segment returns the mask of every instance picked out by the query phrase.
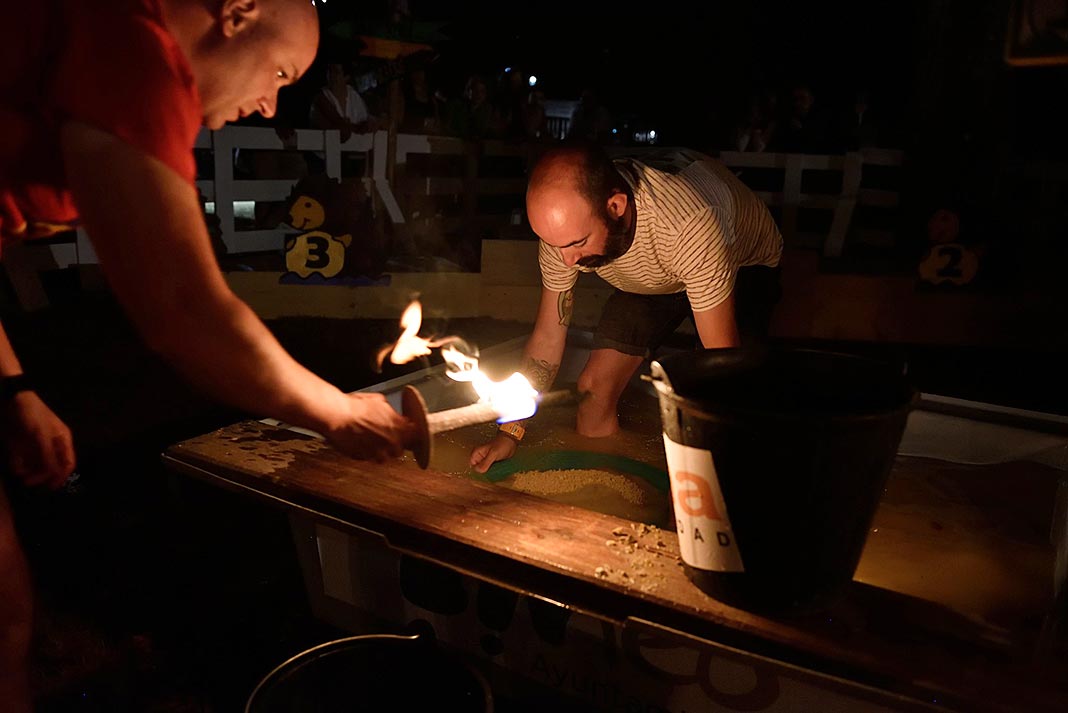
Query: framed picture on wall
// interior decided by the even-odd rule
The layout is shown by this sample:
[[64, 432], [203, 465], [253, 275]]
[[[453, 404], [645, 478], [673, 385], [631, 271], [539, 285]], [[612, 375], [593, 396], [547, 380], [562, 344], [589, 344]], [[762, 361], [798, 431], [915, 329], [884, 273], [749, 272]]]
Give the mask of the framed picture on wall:
[[1011, 0], [1006, 39], [1005, 59], [1009, 64], [1017, 66], [1057, 65], [1068, 64], [1068, 0]]

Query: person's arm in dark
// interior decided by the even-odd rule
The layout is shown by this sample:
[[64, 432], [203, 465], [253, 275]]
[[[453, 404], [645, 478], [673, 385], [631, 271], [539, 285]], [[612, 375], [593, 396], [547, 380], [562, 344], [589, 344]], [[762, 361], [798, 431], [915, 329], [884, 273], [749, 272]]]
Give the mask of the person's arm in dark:
[[62, 130], [61, 143], [71, 191], [112, 290], [148, 345], [213, 398], [258, 415], [269, 416], [322, 433], [335, 447], [351, 456], [378, 459], [401, 454], [408, 422], [396, 413], [381, 395], [345, 394], [300, 365], [286, 352], [252, 310], [231, 291], [215, 261], [194, 187], [165, 165], [111, 135], [82, 124], [69, 123]]
[[0, 405], [5, 451], [12, 473], [27, 486], [45, 485], [53, 489], [61, 487], [75, 467], [75, 457], [72, 436], [69, 428], [43, 401], [32, 388], [9, 389], [9, 380], [23, 376], [22, 367], [9, 341], [5, 331], [0, 324], [0, 376], [3, 380], [3, 401]]

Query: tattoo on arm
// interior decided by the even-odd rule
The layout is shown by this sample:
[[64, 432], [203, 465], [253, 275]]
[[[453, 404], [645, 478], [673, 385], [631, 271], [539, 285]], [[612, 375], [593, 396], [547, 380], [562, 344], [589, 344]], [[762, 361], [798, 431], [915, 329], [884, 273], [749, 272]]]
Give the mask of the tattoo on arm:
[[572, 318], [574, 303], [574, 289], [569, 289], [558, 294], [558, 310], [559, 324], [565, 326], [569, 326]]
[[523, 362], [520, 370], [528, 379], [533, 387], [540, 392], [546, 391], [551, 387], [559, 369], [560, 364], [552, 364], [546, 361], [527, 358]]

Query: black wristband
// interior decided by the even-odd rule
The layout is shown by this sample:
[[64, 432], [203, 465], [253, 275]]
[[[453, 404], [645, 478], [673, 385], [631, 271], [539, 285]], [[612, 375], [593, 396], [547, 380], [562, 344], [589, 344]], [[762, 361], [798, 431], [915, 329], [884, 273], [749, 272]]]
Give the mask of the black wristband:
[[16, 375], [0, 378], [0, 403], [5, 403], [13, 399], [15, 395], [21, 392], [34, 390], [33, 383], [26, 374], [22, 373]]

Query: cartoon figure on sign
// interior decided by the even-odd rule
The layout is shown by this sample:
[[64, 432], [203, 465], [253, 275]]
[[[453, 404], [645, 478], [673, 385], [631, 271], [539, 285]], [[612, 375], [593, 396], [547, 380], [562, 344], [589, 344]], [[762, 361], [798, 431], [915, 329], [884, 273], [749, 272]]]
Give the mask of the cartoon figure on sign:
[[334, 236], [322, 231], [314, 230], [322, 225], [324, 217], [324, 210], [318, 200], [305, 196], [300, 196], [290, 212], [292, 226], [300, 228], [312, 228], [313, 230], [286, 240], [286, 264], [287, 270], [305, 279], [315, 272], [326, 278], [331, 278], [340, 273], [345, 264], [346, 250], [352, 243], [351, 235]]
[[282, 283], [355, 284], [380, 284], [386, 260], [385, 242], [372, 217], [368, 198], [359, 183], [345, 182], [322, 175], [315, 175], [303, 179], [295, 185], [285, 205], [288, 215], [283, 221], [302, 233], [287, 238], [285, 244], [285, 259], [287, 271], [281, 278]]
[[919, 265], [920, 279], [933, 285], [948, 284], [959, 286], [969, 284], [975, 278], [979, 268], [979, 257], [977, 252], [965, 246], [960, 240], [960, 218], [955, 212], [945, 209], [939, 209], [932, 216], [928, 223], [928, 237], [932, 245]]
[[319, 228], [326, 221], [325, 210], [322, 204], [315, 198], [305, 195], [299, 195], [289, 208], [290, 225], [299, 230]]

